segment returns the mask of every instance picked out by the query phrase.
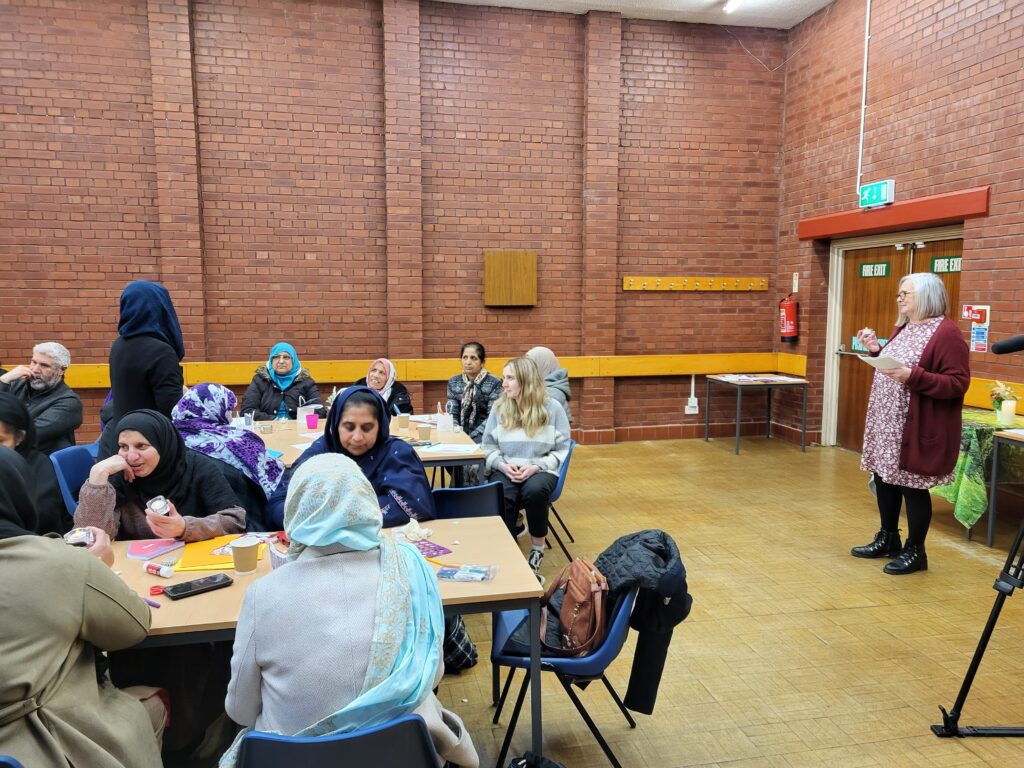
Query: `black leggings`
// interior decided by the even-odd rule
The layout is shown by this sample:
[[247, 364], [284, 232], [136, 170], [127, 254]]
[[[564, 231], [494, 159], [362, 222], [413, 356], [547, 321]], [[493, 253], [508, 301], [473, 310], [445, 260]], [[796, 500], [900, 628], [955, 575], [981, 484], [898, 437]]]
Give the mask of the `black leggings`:
[[908, 527], [908, 535], [906, 540], [907, 544], [923, 545], [928, 532], [932, 515], [932, 506], [930, 492], [926, 489], [919, 489], [885, 483], [875, 474], [876, 495], [881, 521], [881, 530], [893, 533], [898, 530], [899, 517], [902, 501], [906, 500]]

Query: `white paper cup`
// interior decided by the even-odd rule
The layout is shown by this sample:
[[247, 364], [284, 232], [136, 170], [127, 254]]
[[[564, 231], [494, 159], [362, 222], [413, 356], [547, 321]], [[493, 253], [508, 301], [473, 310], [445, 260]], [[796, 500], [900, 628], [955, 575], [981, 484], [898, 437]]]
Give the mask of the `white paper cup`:
[[232, 556], [235, 570], [238, 574], [246, 574], [254, 572], [257, 568], [259, 547], [261, 541], [254, 537], [242, 536], [231, 543]]

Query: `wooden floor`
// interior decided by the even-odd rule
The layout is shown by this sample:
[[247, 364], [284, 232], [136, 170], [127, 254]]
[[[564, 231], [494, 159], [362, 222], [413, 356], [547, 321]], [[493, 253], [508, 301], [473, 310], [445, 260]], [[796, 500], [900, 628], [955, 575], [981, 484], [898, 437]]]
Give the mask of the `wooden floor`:
[[[592, 558], [621, 534], [651, 527], [666, 529], [679, 543], [695, 603], [689, 619], [676, 628], [654, 715], [637, 715], [638, 727], [631, 731], [600, 685], [581, 694], [624, 766], [844, 766], [1024, 766], [1024, 739], [938, 739], [928, 727], [939, 720], [938, 704], [951, 707], [997, 593], [991, 587], [1003, 564], [1020, 514], [1004, 506], [995, 549], [966, 540], [947, 503], [938, 499], [927, 545], [931, 570], [901, 578], [882, 574], [883, 562], [851, 558], [849, 547], [868, 542], [878, 527], [877, 510], [855, 453], [816, 447], [804, 453], [789, 443], [750, 437], [735, 457], [732, 439], [646, 442], [578, 447], [559, 508], [578, 540], [572, 552]], [[960, 722], [966, 725], [1024, 725], [1024, 593], [1009, 598]], [[464, 718], [486, 767], [494, 764], [508, 718], [491, 725], [489, 620], [470, 616], [467, 622], [480, 650], [481, 664], [460, 676], [446, 678], [439, 693], [444, 703]], [[544, 676], [545, 755], [574, 768], [609, 765], [557, 682]], [[621, 694], [625, 691], [635, 640], [633, 632], [609, 676]], [[529, 749], [529, 715], [526, 711], [513, 742], [512, 755]], [[550, 575], [564, 565], [564, 557], [550, 552], [544, 570]]]

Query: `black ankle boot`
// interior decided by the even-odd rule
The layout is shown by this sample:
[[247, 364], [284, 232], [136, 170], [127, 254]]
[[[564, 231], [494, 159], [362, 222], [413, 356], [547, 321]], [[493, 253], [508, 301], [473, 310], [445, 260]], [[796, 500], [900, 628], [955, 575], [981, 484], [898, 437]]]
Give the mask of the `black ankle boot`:
[[901, 552], [902, 544], [898, 530], [891, 532], [881, 530], [876, 533], [873, 541], [869, 544], [852, 548], [851, 553], [854, 557], [867, 558], [894, 557]]
[[902, 575], [928, 569], [927, 557], [924, 546], [907, 543], [901, 553], [890, 562], [884, 566], [884, 572], [893, 575]]

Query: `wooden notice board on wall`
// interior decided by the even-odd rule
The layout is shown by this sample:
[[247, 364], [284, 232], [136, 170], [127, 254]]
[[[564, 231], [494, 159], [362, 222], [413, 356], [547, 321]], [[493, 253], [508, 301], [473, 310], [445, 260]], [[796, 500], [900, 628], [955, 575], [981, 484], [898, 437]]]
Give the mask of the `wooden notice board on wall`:
[[537, 255], [535, 251], [515, 250], [484, 250], [484, 302], [485, 306], [535, 306], [537, 302]]

